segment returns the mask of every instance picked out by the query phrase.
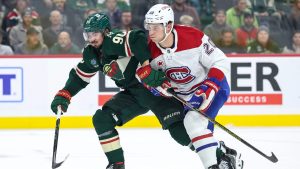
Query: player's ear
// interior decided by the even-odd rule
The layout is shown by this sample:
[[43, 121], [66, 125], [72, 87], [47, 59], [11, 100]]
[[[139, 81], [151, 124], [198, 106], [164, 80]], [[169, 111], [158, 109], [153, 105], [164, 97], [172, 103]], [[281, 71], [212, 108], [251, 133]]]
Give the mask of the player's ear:
[[172, 24], [172, 22], [168, 22], [167, 27], [166, 25], [167, 31], [167, 33], [171, 31], [172, 31], [173, 22]]

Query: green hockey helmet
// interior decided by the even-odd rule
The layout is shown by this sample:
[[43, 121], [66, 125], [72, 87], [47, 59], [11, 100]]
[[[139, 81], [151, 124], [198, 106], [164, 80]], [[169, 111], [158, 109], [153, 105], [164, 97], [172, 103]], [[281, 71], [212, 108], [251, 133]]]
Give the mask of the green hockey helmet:
[[87, 17], [87, 18], [84, 23], [84, 32], [104, 32], [106, 28], [110, 30], [111, 28], [109, 19], [107, 15], [103, 13], [96, 13]]

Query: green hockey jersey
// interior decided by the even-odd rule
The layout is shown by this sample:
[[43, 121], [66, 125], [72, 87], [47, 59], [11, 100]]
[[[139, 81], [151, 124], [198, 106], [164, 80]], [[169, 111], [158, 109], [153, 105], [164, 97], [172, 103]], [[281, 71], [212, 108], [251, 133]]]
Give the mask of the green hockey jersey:
[[126, 88], [139, 83], [136, 77], [136, 70], [139, 63], [142, 64], [150, 58], [150, 52], [147, 46], [147, 41], [145, 33], [141, 30], [131, 30], [133, 31], [126, 32], [116, 31], [108, 33], [104, 38], [102, 45], [98, 48], [88, 45], [84, 48], [83, 53], [83, 59], [75, 68], [71, 70], [68, 80], [64, 89], [68, 90], [71, 94], [73, 96], [90, 82], [90, 78], [94, 76], [98, 71], [100, 71], [114, 80], [117, 86], [122, 88]]

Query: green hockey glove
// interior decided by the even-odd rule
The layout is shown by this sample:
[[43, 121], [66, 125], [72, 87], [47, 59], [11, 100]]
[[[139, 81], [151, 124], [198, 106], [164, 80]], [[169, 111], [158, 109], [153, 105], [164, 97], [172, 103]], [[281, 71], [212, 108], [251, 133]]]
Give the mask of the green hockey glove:
[[166, 80], [167, 82], [167, 77], [166, 77], [164, 72], [155, 70], [156, 69], [152, 69], [150, 65], [147, 65], [142, 67], [137, 70], [137, 74], [142, 81], [144, 83], [152, 87], [154, 87], [161, 86]]
[[68, 106], [70, 103], [71, 97], [72, 97], [70, 93], [66, 90], [59, 90], [57, 94], [55, 95], [54, 99], [51, 104], [51, 108], [54, 113], [56, 114], [57, 112], [57, 107], [60, 106], [61, 106], [62, 111], [65, 112], [67, 111], [68, 107]]

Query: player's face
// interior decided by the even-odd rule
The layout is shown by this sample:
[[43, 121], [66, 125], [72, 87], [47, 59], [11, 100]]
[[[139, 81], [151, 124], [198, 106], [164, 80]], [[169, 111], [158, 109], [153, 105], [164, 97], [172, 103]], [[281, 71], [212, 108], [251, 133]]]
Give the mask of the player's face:
[[163, 24], [145, 24], [145, 29], [149, 31], [149, 36], [152, 41], [157, 43], [161, 41], [162, 39], [163, 41], [164, 35], [164, 28]]
[[103, 37], [101, 32], [85, 32], [83, 36], [84, 36], [85, 41], [89, 43], [92, 46], [96, 48], [100, 47], [102, 45], [103, 41]]

